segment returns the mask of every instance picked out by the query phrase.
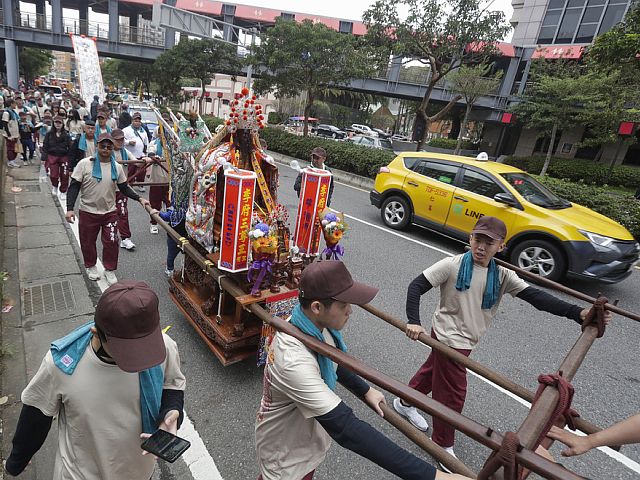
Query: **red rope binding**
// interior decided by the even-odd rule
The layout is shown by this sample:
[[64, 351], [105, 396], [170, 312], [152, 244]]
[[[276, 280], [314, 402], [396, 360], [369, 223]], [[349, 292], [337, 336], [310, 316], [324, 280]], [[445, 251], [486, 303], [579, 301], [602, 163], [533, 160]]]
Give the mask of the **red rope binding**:
[[587, 326], [593, 325], [597, 327], [598, 331], [597, 338], [601, 338], [604, 335], [606, 326], [604, 322], [604, 316], [605, 312], [604, 305], [608, 302], [608, 298], [603, 296], [599, 296], [596, 300], [591, 308], [582, 324], [582, 331], [584, 331]]
[[573, 419], [579, 417], [579, 414], [571, 408], [574, 393], [574, 389], [570, 382], [565, 379], [560, 373], [556, 374], [543, 374], [538, 377], [539, 386], [534, 398], [533, 404], [535, 404], [546, 387], [555, 387], [559, 393], [559, 399], [553, 412], [543, 429], [536, 443], [536, 447], [540, 444], [559, 417], [563, 416], [566, 423], [572, 431], [576, 429]]
[[513, 432], [505, 432], [500, 450], [493, 453], [487, 461], [482, 469], [478, 474], [477, 480], [487, 480], [502, 467], [504, 467], [504, 480], [518, 480], [519, 468], [516, 461], [516, 453], [522, 449], [517, 434]]

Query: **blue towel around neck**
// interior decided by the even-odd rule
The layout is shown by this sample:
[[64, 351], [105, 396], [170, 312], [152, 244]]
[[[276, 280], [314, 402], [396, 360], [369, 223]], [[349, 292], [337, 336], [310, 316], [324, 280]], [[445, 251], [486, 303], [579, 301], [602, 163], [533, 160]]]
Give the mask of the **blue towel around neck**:
[[[93, 159], [94, 164], [92, 170], [92, 176], [96, 179], [97, 183], [102, 181], [102, 172], [101, 163], [97, 154]], [[113, 152], [110, 157], [111, 173], [111, 180], [115, 182], [117, 181], [118, 175], [117, 171], [115, 154]]]
[[[164, 373], [160, 364], [147, 370], [139, 372], [140, 404], [142, 428], [142, 433], [152, 433], [157, 430], [164, 379]], [[51, 343], [50, 349], [54, 363], [62, 372], [71, 376], [85, 353], [93, 335], [90, 328], [94, 326], [94, 322], [90, 322], [77, 328], [65, 336]]]
[[[320, 329], [303, 313], [299, 304], [294, 309], [291, 316], [290, 323], [298, 328], [304, 333], [324, 342], [325, 340]], [[335, 390], [337, 381], [337, 376], [336, 371], [331, 360], [323, 355], [316, 353], [317, 360], [320, 370], [321, 376], [324, 381], [331, 390]], [[346, 352], [346, 345], [339, 330], [332, 329], [328, 329], [334, 340], [336, 347], [345, 352]]]
[[[488, 267], [486, 283], [481, 307], [483, 310], [490, 309], [495, 305], [498, 299], [501, 286], [500, 281], [498, 267], [493, 257], [489, 263]], [[474, 266], [472, 252], [468, 251], [463, 256], [456, 280], [456, 290], [463, 291], [470, 289]]]
[[80, 137], [78, 145], [78, 149], [79, 149], [85, 152], [87, 151], [87, 142], [86, 133], [82, 133]]

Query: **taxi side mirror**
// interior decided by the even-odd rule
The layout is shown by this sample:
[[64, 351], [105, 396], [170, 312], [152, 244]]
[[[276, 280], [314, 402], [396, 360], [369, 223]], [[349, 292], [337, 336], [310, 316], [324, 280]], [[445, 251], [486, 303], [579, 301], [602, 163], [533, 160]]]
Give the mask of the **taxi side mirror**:
[[493, 198], [495, 201], [522, 210], [524, 209], [511, 193], [500, 192], [496, 194]]

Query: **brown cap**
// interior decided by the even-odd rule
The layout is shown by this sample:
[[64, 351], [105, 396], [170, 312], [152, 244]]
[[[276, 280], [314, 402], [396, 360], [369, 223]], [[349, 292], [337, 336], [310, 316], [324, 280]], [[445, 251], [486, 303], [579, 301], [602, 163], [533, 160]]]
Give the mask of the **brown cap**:
[[63, 117], [59, 115], [55, 115], [53, 118], [54, 123], [56, 121], [64, 122], [64, 118]]
[[139, 112], [134, 112], [132, 116], [132, 119], [136, 119], [137, 118], [141, 119], [142, 117], [141, 113]]
[[116, 140], [124, 139], [124, 132], [120, 129], [113, 129], [111, 133], [111, 137]]
[[107, 132], [106, 132], [99, 134], [97, 141], [98, 144], [104, 141], [109, 141], [113, 143], [113, 140], [111, 134]]
[[105, 113], [101, 111], [99, 111], [96, 116], [96, 118], [104, 118], [106, 119], [107, 117]]
[[496, 217], [488, 216], [483, 216], [476, 223], [471, 233], [474, 234], [481, 234], [486, 235], [495, 240], [505, 240], [507, 233], [507, 228], [504, 222]]
[[331, 260], [313, 262], [305, 268], [301, 276], [299, 287], [299, 293], [302, 298], [313, 300], [335, 299], [342, 302], [359, 305], [367, 304], [376, 296], [378, 289], [353, 280], [343, 261]]
[[101, 296], [95, 311], [95, 325], [106, 337], [108, 350], [120, 369], [126, 372], [135, 373], [151, 368], [163, 362], [166, 357], [166, 350], [159, 321], [158, 298], [152, 289], [145, 283], [132, 280], [124, 280], [111, 285]]
[[316, 147], [312, 150], [311, 155], [315, 155], [326, 158], [327, 154], [325, 149], [321, 147]]

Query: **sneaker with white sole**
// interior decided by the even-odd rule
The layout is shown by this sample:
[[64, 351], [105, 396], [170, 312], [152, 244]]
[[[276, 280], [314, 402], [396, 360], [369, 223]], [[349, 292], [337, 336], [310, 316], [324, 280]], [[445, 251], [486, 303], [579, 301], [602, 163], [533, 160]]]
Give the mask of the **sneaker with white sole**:
[[59, 197], [61, 201], [62, 202], [66, 201], [67, 195], [66, 193], [62, 192], [61, 192], [59, 196]]
[[121, 240], [120, 245], [121, 248], [124, 248], [128, 250], [132, 250], [136, 247], [134, 243], [128, 238], [126, 238]]
[[109, 270], [105, 270], [105, 279], [109, 285], [112, 285], [118, 282], [118, 280], [115, 274], [115, 271]]
[[415, 407], [410, 406], [406, 406], [402, 404], [400, 398], [395, 398], [393, 402], [393, 406], [396, 411], [401, 415], [408, 419], [411, 424], [418, 429], [425, 432], [430, 428], [427, 422], [420, 414]]
[[172, 270], [167, 269], [165, 270], [165, 274], [166, 274], [168, 278], [172, 278], [174, 274], [174, 270]]
[[53, 186], [51, 191], [52, 195], [57, 196], [58, 194], [58, 188]]
[[156, 225], [150, 225], [150, 233], [153, 234], [158, 234], [159, 232], [158, 226]]
[[8, 162], [8, 166], [14, 168], [18, 168], [21, 166], [14, 160]]
[[100, 273], [98, 271], [96, 266], [94, 266], [86, 268], [86, 270], [88, 277], [91, 281], [96, 281], [100, 279], [101, 277]]
[[[438, 462], [438, 465], [440, 469], [446, 473], [453, 473], [450, 469], [445, 466], [442, 462]], [[456, 454], [454, 452], [453, 447], [443, 447], [444, 450], [449, 454], [455, 458], [457, 458]]]
[[29, 166], [29, 164], [30, 164], [28, 160], [24, 159], [23, 162], [23, 166]]

